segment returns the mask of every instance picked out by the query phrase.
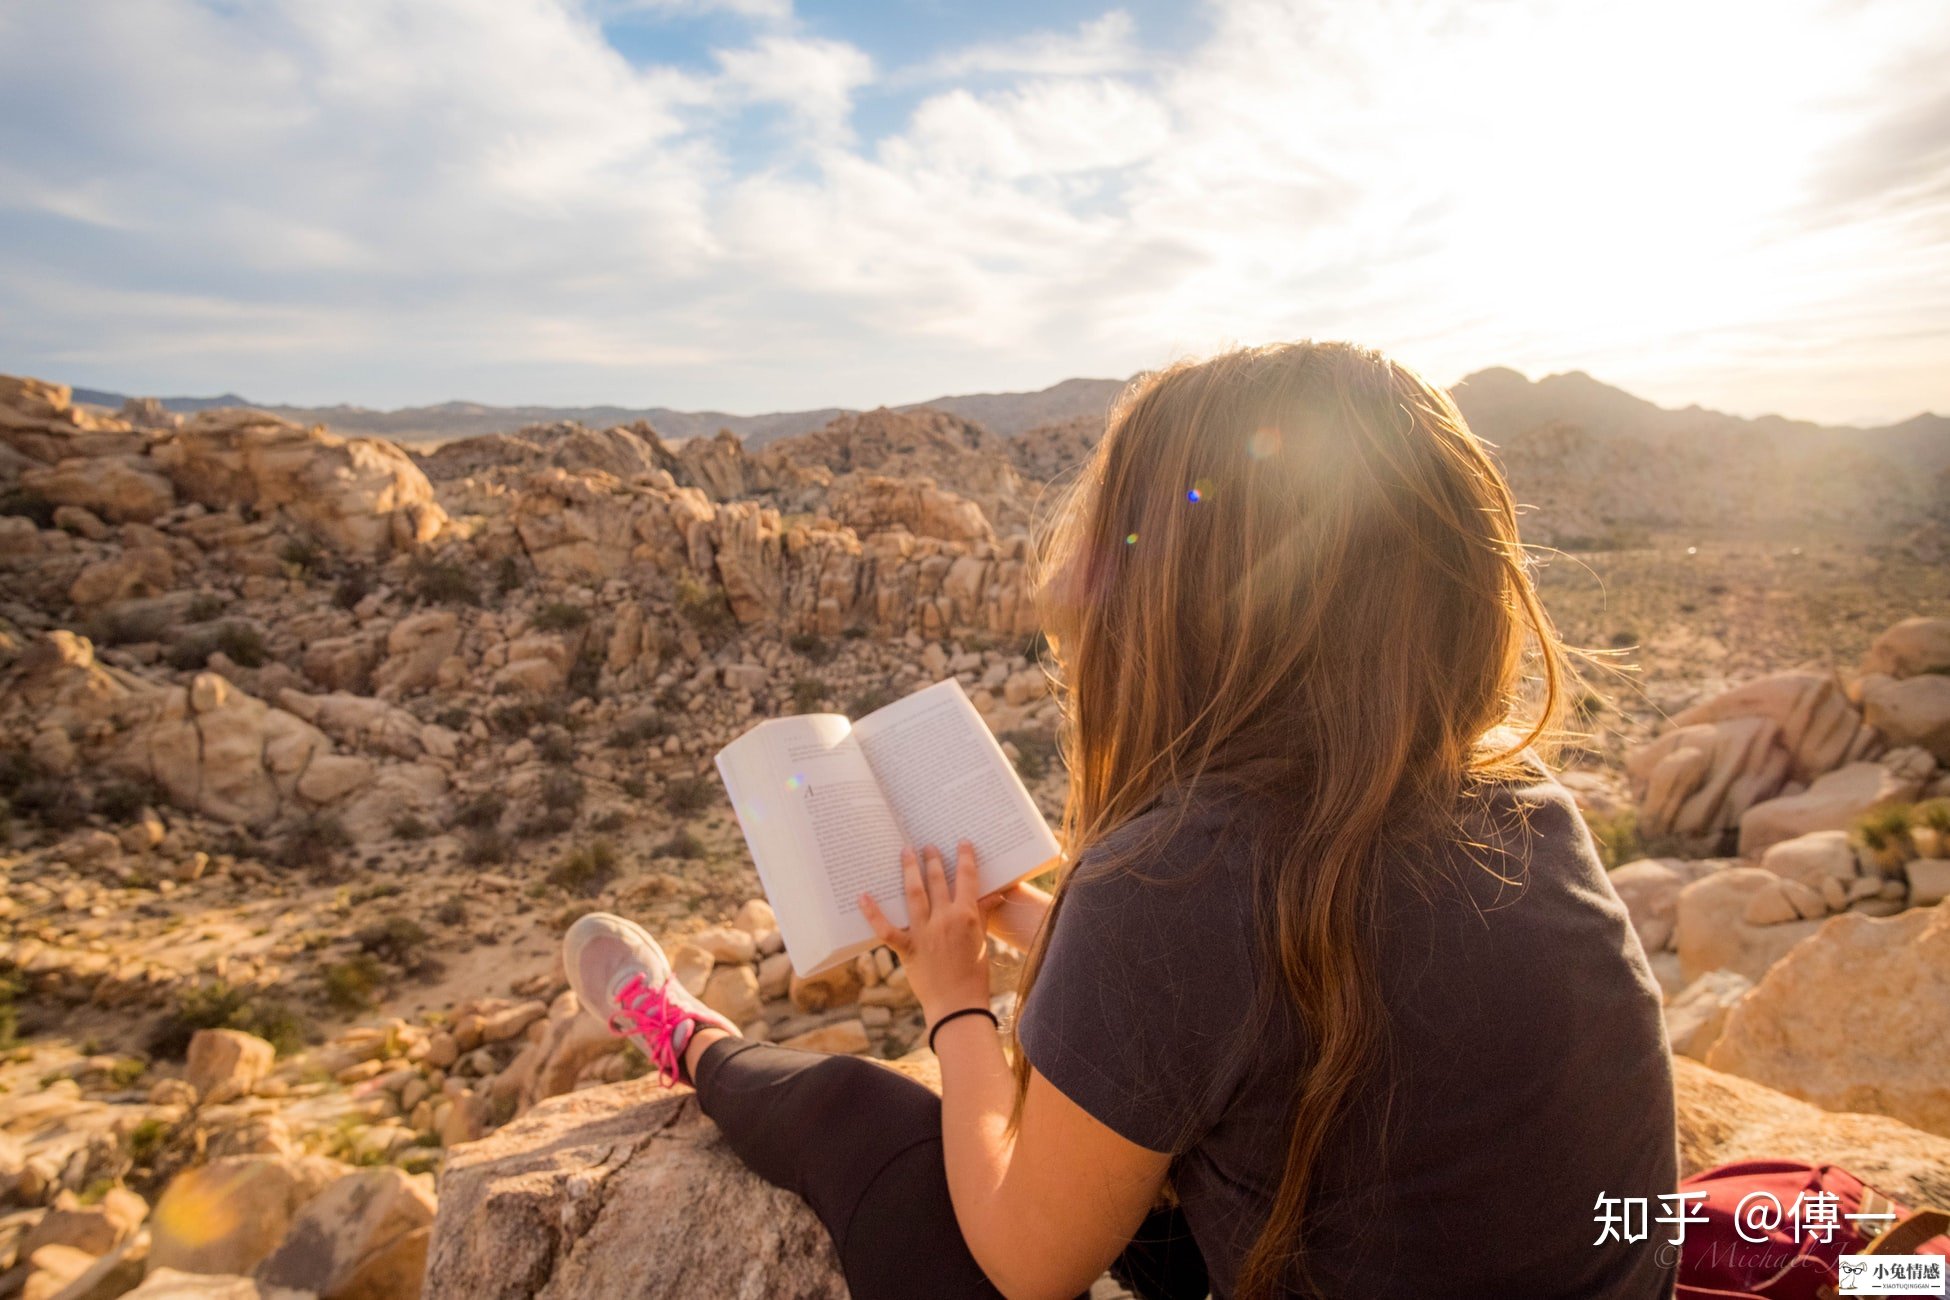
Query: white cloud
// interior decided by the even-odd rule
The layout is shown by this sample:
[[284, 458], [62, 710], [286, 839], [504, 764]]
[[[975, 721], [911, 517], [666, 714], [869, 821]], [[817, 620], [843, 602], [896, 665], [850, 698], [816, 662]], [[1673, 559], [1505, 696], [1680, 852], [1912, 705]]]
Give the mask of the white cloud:
[[[1185, 49], [1145, 50], [1140, 25], [1119, 9], [1074, 29], [967, 48], [891, 72], [781, 0], [369, 0], [365, 3], [17, 0], [0, 8], [0, 351], [10, 367], [165, 389], [237, 387], [273, 400], [629, 400], [738, 410], [917, 399], [939, 391], [1041, 385], [1072, 373], [1118, 374], [1230, 340], [1341, 335], [1390, 347], [1445, 380], [1482, 364], [1585, 368], [1658, 399], [1839, 418], [1950, 406], [1940, 362], [1950, 347], [1950, 177], [1941, 134], [1950, 106], [1926, 71], [1950, 51], [1950, 23], [1930, 0], [1778, 0], [1761, 25], [1734, 9], [1652, 0], [1631, 7], [1555, 2], [1212, 0], [1203, 34]], [[735, 25], [705, 68], [634, 66], [607, 43], [601, 23], [627, 11], [648, 21], [713, 11]], [[856, 138], [859, 104], [920, 89], [894, 130]]]

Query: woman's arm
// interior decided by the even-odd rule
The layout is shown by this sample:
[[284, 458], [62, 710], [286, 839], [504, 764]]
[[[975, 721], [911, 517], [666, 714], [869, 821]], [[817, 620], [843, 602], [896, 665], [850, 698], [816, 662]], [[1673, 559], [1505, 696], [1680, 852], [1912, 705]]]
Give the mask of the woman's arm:
[[[986, 1275], [1011, 1300], [1048, 1296], [1064, 1300], [1086, 1290], [1123, 1248], [1155, 1200], [1168, 1168], [1169, 1156], [1131, 1143], [1080, 1108], [1033, 1070], [1020, 1125], [1013, 1137], [1007, 1132], [1015, 1085], [998, 1037], [984, 1017], [964, 1016], [942, 1027], [934, 1045], [941, 1063], [944, 1150], [950, 1193], [965, 1241]], [[895, 929], [869, 896], [860, 905], [882, 940], [900, 955], [931, 1027], [952, 1011], [988, 1005], [988, 979], [983, 910], [996, 904], [974, 897], [974, 850], [964, 842], [959, 848], [957, 880], [964, 888], [950, 890], [938, 851], [928, 849], [924, 868], [911, 852], [902, 856], [911, 927]]]
[[987, 928], [989, 935], [1026, 954], [1047, 916], [1051, 903], [1051, 894], [1027, 883], [1018, 883], [984, 900], [993, 909], [988, 912]]

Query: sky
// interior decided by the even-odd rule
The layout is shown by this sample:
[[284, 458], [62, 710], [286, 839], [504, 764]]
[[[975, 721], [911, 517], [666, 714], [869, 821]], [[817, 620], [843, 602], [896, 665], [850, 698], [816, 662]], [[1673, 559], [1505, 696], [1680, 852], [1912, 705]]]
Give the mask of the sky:
[[1490, 364], [1539, 375], [1577, 368], [1661, 403], [1867, 423], [1950, 409], [1950, 13], [1941, 0], [1211, 0], [1195, 4], [741, 0], [0, 0], [0, 370], [147, 395], [242, 393], [258, 401], [389, 407], [446, 400], [755, 411], [905, 403], [947, 393], [1038, 389], [1069, 376], [1115, 377], [1242, 342], [1343, 337], [1383, 348], [1443, 384]]

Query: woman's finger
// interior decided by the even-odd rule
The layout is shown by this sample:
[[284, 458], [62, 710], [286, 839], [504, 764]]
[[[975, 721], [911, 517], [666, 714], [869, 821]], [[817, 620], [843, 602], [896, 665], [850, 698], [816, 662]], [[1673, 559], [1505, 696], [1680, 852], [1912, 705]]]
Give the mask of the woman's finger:
[[954, 901], [946, 877], [942, 855], [937, 848], [929, 845], [925, 851], [925, 877], [930, 909], [950, 906]]
[[971, 842], [963, 840], [958, 844], [956, 875], [954, 883], [954, 894], [957, 902], [965, 906], [973, 906], [978, 897], [979, 877], [974, 848]]
[[909, 911], [910, 927], [917, 928], [924, 924], [931, 912], [929, 896], [922, 877], [918, 857], [912, 849], [903, 849], [902, 857], [903, 888]]
[[875, 898], [870, 894], [862, 893], [858, 903], [859, 907], [879, 941], [900, 955], [904, 955], [909, 948], [907, 932], [897, 929], [886, 916]]

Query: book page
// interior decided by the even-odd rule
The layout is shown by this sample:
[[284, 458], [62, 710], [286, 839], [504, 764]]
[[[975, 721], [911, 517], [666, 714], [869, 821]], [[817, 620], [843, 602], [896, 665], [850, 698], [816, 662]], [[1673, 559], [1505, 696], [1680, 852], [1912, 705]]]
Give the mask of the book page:
[[857, 908], [858, 894], [870, 891], [886, 905], [901, 898], [900, 865], [901, 833], [843, 716], [810, 715], [766, 721], [720, 751], [716, 760], [795, 967], [802, 976], [830, 966], [871, 940], [871, 929]]
[[[1035, 803], [958, 682], [950, 679], [915, 693], [855, 723], [853, 733], [908, 844], [918, 849], [932, 844], [941, 851], [952, 881], [956, 844], [964, 838], [974, 844], [983, 893], [993, 892], [1037, 871], [1057, 857], [1057, 844]], [[896, 924], [906, 924], [904, 899], [899, 916], [888, 912]]]

